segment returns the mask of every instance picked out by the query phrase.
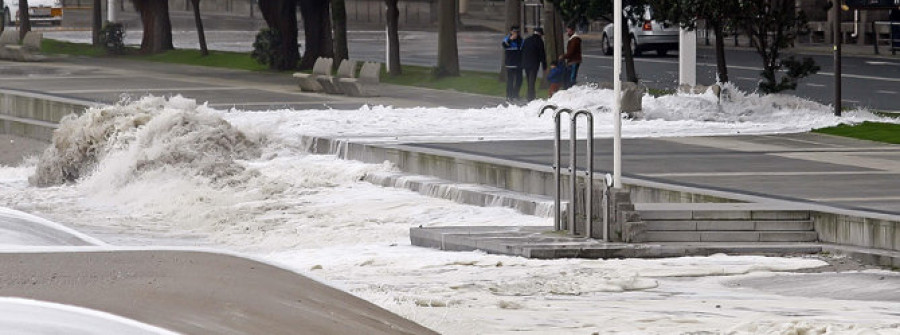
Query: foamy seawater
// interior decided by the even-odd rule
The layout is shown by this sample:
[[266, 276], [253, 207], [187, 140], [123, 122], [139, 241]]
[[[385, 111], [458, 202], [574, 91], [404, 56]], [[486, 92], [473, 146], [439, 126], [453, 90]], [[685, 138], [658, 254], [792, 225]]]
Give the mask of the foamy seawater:
[[[299, 135], [331, 136], [383, 141], [525, 138], [552, 137], [552, 119], [537, 116], [538, 103], [523, 107], [498, 107], [474, 110], [374, 107], [355, 110], [242, 112], [214, 110], [188, 99], [148, 97], [127, 104], [95, 109], [63, 123], [51, 148], [39, 159], [18, 167], [0, 168], [0, 205], [28, 212], [117, 243], [162, 245], [175, 239], [255, 254], [329, 283], [445, 334], [518, 333], [533, 334], [578, 333], [664, 334], [705, 331], [731, 334], [788, 333], [845, 333], [888, 334], [900, 332], [893, 312], [900, 304], [889, 301], [835, 301], [825, 297], [799, 298], [726, 285], [729, 279], [758, 276], [778, 276], [780, 272], [823, 266], [818, 259], [714, 256], [655, 260], [535, 260], [470, 252], [445, 252], [409, 246], [409, 227], [452, 225], [551, 225], [549, 219], [523, 215], [508, 209], [466, 206], [399, 189], [383, 188], [359, 181], [369, 172], [393, 172], [393, 166], [344, 161], [333, 156], [306, 154]], [[835, 119], [825, 106], [789, 97], [756, 98], [740, 93], [721, 105], [709, 94], [645, 98], [645, 118], [624, 121], [629, 137], [791, 132], [846, 122], [881, 119], [865, 111], [852, 112], [850, 117]], [[583, 88], [555, 96], [553, 103], [598, 111], [597, 129], [609, 128], [606, 109], [609, 91]]]

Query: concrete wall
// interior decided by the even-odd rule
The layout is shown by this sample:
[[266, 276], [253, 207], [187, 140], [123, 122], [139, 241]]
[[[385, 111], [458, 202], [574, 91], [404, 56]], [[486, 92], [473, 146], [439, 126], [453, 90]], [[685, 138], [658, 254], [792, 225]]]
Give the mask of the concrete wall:
[[46, 141], [50, 141], [59, 121], [65, 116], [72, 113], [82, 113], [89, 104], [75, 100], [41, 94], [8, 90], [0, 90], [0, 133], [16, 135]]
[[[428, 175], [457, 182], [481, 184], [529, 194], [552, 196], [555, 191], [553, 170], [548, 166], [507, 161], [463, 154], [447, 155], [441, 152], [423, 148], [398, 145], [372, 145], [327, 138], [306, 137], [302, 140], [307, 151], [322, 154], [335, 154], [342, 158], [378, 164], [389, 161], [405, 173]], [[837, 245], [888, 251], [900, 251], [900, 217], [841, 209], [811, 204], [798, 204], [809, 208], [820, 241]], [[66, 114], [83, 112], [90, 103], [43, 94], [8, 90], [0, 90], [0, 132], [14, 134], [49, 141], [57, 124]], [[773, 202], [769, 199], [628, 178], [624, 182], [626, 190], [630, 191], [634, 203], [649, 202], [699, 203], [712, 202]], [[873, 259], [874, 263], [891, 266], [900, 266], [900, 257], [886, 257]], [[604, 177], [598, 173], [592, 184], [596, 186]], [[568, 178], [563, 178], [563, 189], [568, 188]]]

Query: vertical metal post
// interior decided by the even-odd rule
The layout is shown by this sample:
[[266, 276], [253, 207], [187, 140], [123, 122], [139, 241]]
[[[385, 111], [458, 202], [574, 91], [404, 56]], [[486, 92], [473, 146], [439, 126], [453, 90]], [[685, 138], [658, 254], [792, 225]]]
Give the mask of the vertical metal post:
[[833, 49], [834, 57], [834, 76], [835, 80], [834, 85], [834, 116], [841, 116], [842, 105], [841, 78], [841, 47], [842, 41], [841, 12], [840, 14], [841, 6], [838, 0], [833, 6], [834, 16], [834, 45]]
[[570, 162], [569, 166], [571, 191], [570, 196], [570, 206], [568, 227], [570, 234], [575, 235], [576, 233], [575, 226], [577, 215], [576, 217], [577, 199], [577, 121], [577, 114], [570, 114]]
[[[554, 172], [555, 189], [554, 198], [554, 230], [558, 231], [562, 229], [560, 213], [561, 211], [561, 182], [560, 163], [561, 159], [560, 146], [561, 129], [560, 112], [556, 112], [553, 116], [555, 125], [554, 150], [554, 162], [552, 168]], [[556, 111], [558, 107], [554, 105], [546, 105], [540, 110], [539, 116], [548, 110], [552, 110]]]
[[586, 151], [585, 155], [587, 162], [585, 185], [585, 222], [584, 237], [590, 238], [592, 234], [593, 200], [593, 173], [594, 167], [593, 162], [594, 158], [593, 143], [593, 114], [586, 110], [580, 110], [572, 115], [573, 133], [578, 116], [583, 115], [585, 116], [587, 123], [587, 128]]

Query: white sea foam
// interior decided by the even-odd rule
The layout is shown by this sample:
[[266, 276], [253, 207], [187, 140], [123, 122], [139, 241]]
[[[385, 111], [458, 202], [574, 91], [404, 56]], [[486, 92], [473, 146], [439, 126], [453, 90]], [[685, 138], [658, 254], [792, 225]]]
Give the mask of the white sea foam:
[[[250, 113], [235, 110], [223, 114], [224, 118], [241, 129], [252, 129], [279, 137], [289, 141], [298, 139], [300, 135], [332, 137], [374, 141], [467, 141], [509, 139], [548, 139], [553, 137], [554, 128], [551, 111], [538, 117], [540, 106], [552, 104], [577, 110], [582, 109], [594, 112], [595, 137], [611, 137], [613, 132], [612, 119], [612, 91], [585, 86], [581, 86], [558, 93], [550, 101], [538, 100], [524, 106], [499, 106], [480, 109], [421, 108], [397, 108], [389, 106], [366, 106], [356, 110], [284, 110]], [[730, 85], [725, 85], [730, 95], [719, 102], [711, 92], [700, 94], [688, 94], [682, 93], [655, 98], [646, 94], [643, 99], [643, 118], [625, 120], [622, 129], [624, 137], [698, 136], [719, 135], [793, 133], [845, 123], [851, 124], [866, 121], [899, 122], [895, 119], [879, 117], [865, 110], [846, 111], [842, 117], [834, 117], [830, 107], [788, 95], [770, 95], [760, 96], [754, 93], [745, 93]], [[563, 128], [563, 137], [567, 136], [568, 130], [566, 124]]]
[[[508, 209], [465, 206], [403, 190], [379, 187], [359, 181], [367, 172], [392, 172], [392, 166], [343, 161], [333, 156], [309, 155], [302, 151], [299, 135], [364, 138], [382, 140], [509, 138], [544, 138], [552, 135], [551, 120], [535, 115], [539, 101], [528, 107], [499, 107], [477, 110], [366, 108], [353, 111], [326, 111], [216, 112], [185, 98], [150, 98], [98, 111], [70, 121], [61, 132], [66, 145], [47, 151], [41, 166], [68, 167], [76, 178], [58, 178], [50, 185], [69, 180], [73, 183], [42, 188], [30, 187], [18, 168], [0, 168], [0, 204], [43, 216], [68, 225], [112, 235], [147, 236], [146, 242], [158, 234], [195, 236], [230, 249], [249, 251], [354, 293], [442, 333], [659, 333], [733, 330], [737, 333], [810, 327], [839, 327], [835, 329], [891, 330], [889, 311], [899, 308], [896, 303], [877, 301], [831, 304], [827, 298], [799, 299], [724, 286], [721, 277], [818, 267], [824, 263], [815, 259], [717, 256], [651, 260], [535, 260], [470, 252], [443, 252], [409, 246], [409, 227], [447, 225], [551, 225], [549, 219], [522, 215]], [[740, 132], [780, 132], [877, 117], [857, 110], [857, 117], [834, 119], [822, 106], [783, 97], [759, 103], [732, 99], [742, 110], [719, 109], [709, 95], [645, 98], [646, 118], [626, 121], [631, 136], [689, 135]], [[610, 92], [584, 88], [558, 94], [552, 102], [590, 109], [602, 108]], [[233, 128], [217, 120], [218, 115], [229, 121]], [[224, 177], [217, 172], [223, 165], [228, 172]]]

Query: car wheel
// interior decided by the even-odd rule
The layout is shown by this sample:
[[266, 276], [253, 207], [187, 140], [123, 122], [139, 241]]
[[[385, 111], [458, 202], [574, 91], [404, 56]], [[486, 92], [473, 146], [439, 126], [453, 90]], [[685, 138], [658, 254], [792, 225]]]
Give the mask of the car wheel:
[[613, 47], [612, 47], [608, 38], [606, 34], [605, 33], [602, 37], [602, 50], [605, 55], [612, 55], [613, 53]]
[[631, 45], [632, 55], [635, 56], [640, 56], [642, 52], [642, 50], [640, 50], [636, 40], [632, 34], [631, 39]]
[[660, 56], [666, 56], [669, 50], [666, 48], [657, 48], [656, 51], [657, 55]]

